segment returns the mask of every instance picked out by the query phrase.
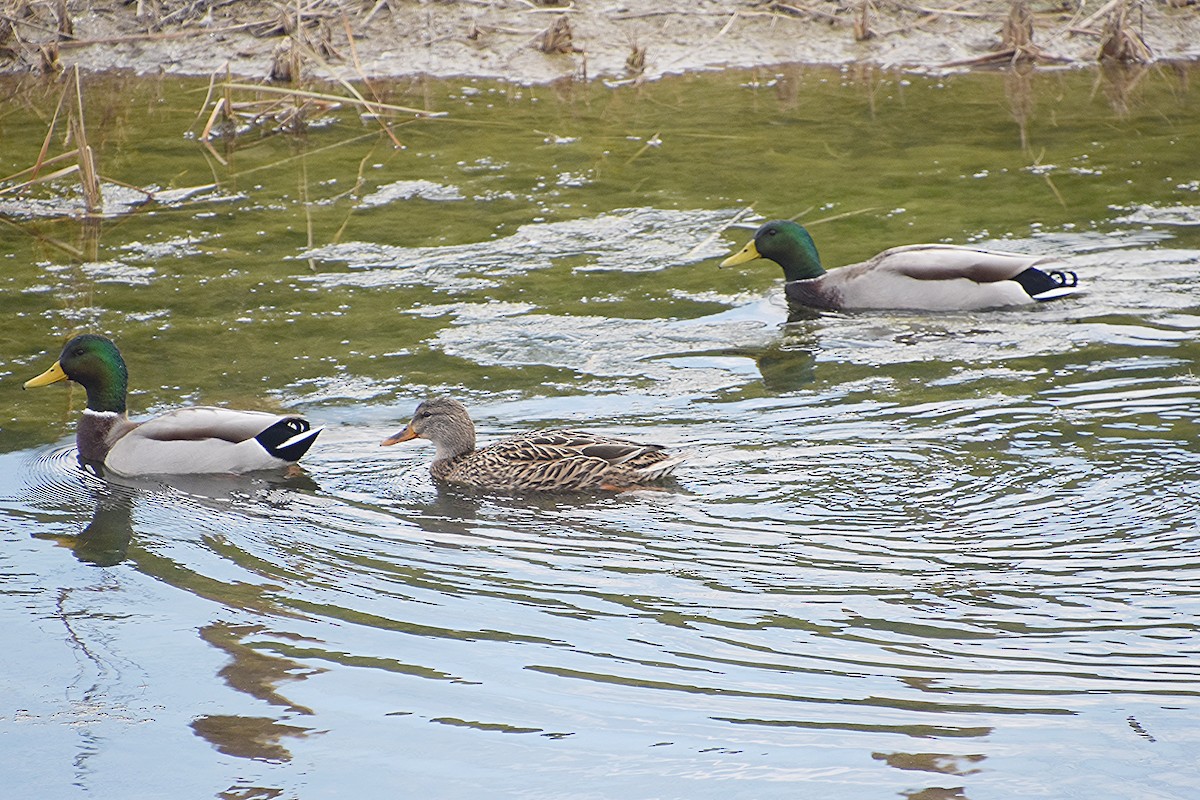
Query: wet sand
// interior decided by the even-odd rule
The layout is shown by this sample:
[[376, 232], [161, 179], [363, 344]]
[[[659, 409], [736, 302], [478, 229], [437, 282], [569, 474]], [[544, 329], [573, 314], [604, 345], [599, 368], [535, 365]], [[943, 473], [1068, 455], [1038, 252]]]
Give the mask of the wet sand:
[[[1019, 30], [1006, 41], [1003, 33], [1012, 6], [1002, 0], [889, 3], [850, 0], [846, 3], [755, 0], [697, 0], [669, 5], [656, 0], [384, 0], [320, 0], [304, 4], [299, 26], [295, 7], [251, 0], [217, 3], [93, 2], [61, 21], [51, 3], [10, 2], [2, 5], [9, 27], [0, 26], [0, 72], [19, 73], [72, 68], [200, 75], [228, 71], [248, 78], [287, 77], [289, 68], [308, 78], [396, 77], [422, 75], [502, 78], [523, 83], [545, 83], [561, 79], [645, 80], [680, 72], [791, 63], [862, 64], [931, 70], [1012, 63], [1014, 54], [1045, 66], [1095, 64], [1117, 3], [1030, 6], [1029, 40]], [[1200, 60], [1200, 6], [1157, 3], [1130, 7], [1124, 28], [1141, 38], [1152, 61]]]

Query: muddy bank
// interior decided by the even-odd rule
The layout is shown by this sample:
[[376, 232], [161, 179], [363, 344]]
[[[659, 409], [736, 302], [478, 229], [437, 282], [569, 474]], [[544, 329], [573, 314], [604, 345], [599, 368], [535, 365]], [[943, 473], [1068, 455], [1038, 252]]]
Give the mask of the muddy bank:
[[695, 0], [670, 4], [655, 0], [328, 0], [281, 4], [251, 0], [48, 2], [11, 1], [0, 3], [0, 71], [12, 73], [79, 68], [94, 71], [115, 69], [201, 75], [226, 70], [251, 78], [335, 77], [478, 76], [541, 84], [565, 77], [637, 81], [685, 71], [793, 63], [834, 64], [859, 63], [931, 69], [1011, 62], [1014, 57], [1050, 64], [1093, 64], [1105, 45], [1116, 55], [1160, 61], [1200, 59], [1200, 6], [1181, 0], [1133, 5], [1120, 1], [1031, 5], [1026, 17], [1013, 17], [1008, 0], [888, 2], [884, 0], [788, 0]]

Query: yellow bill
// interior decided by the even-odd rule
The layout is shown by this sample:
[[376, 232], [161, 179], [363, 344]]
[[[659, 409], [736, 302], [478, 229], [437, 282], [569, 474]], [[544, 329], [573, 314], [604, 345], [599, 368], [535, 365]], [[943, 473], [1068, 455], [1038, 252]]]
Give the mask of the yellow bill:
[[719, 264], [720, 268], [741, 264], [761, 257], [753, 240], [751, 240], [738, 252], [728, 257]]
[[56, 361], [53, 366], [40, 375], [25, 382], [23, 386], [25, 389], [45, 386], [69, 379], [65, 372], [64, 372], [60, 363]]

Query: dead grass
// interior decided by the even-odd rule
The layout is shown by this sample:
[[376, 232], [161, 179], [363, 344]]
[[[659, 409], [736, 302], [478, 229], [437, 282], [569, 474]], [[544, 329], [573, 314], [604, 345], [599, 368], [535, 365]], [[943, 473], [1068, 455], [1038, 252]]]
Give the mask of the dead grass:
[[[31, 166], [0, 179], [0, 195], [24, 196], [37, 187], [63, 182], [71, 178], [77, 186], [83, 205], [82, 220], [96, 220], [106, 214], [102, 187], [105, 183], [132, 189], [144, 195], [144, 204], [169, 197], [182, 198], [211, 187], [205, 186], [159, 192], [131, 185], [103, 176], [88, 134], [84, 84], [77, 68], [62, 79], [63, 87], [37, 157]], [[60, 137], [65, 151], [50, 155]], [[65, 136], [61, 130], [64, 113], [66, 117]], [[69, 215], [68, 206], [63, 204], [64, 216]]]
[[573, 29], [569, 17], [565, 14], [556, 18], [538, 37], [536, 45], [541, 52], [549, 54], [562, 54], [580, 52], [573, 42]]
[[1141, 3], [1135, 0], [1120, 3], [1111, 11], [1103, 29], [1099, 57], [1100, 61], [1112, 61], [1124, 63], [1148, 63], [1153, 60], [1153, 54], [1138, 29], [1133, 24], [1134, 10], [1141, 11]]
[[[431, 72], [471, 73], [474, 53], [484, 60], [498, 56], [521, 78], [523, 52], [574, 56], [574, 77], [587, 76], [589, 59], [610, 74], [634, 80], [699, 63], [711, 65], [713, 52], [756, 51], [757, 35], [785, 42], [795, 35], [805, 42], [856, 41], [855, 56], [869, 62], [873, 53], [909, 53], [899, 63], [926, 62], [930, 66], [981, 66], [1078, 61], [1089, 52], [1102, 61], [1144, 62], [1154, 58], [1144, 21], [1151, 17], [1160, 27], [1196, 18], [1187, 0], [1100, 0], [1100, 9], [1070, 0], [1061, 3], [1000, 0], [707, 0], [654, 4], [642, 0], [399, 0], [31, 0], [0, 0], [0, 71], [56, 74], [83, 49], [127, 44], [145, 70], [159, 54], [153, 45], [170, 42], [172, 50], [227, 50], [240, 74], [247, 75], [247, 58], [259, 59], [260, 77], [292, 86], [333, 73], [321, 64], [347, 65], [358, 47], [377, 72], [399, 62], [409, 71], [428, 61]], [[982, 49], [981, 31], [994, 22], [987, 34], [998, 43], [987, 51], [942, 64], [905, 42], [934, 37]], [[540, 61], [541, 69], [561, 69], [565, 59]], [[445, 43], [451, 56], [425, 59]], [[380, 52], [397, 51], [396, 61], [380, 62]], [[629, 50], [628, 41], [642, 41]]]

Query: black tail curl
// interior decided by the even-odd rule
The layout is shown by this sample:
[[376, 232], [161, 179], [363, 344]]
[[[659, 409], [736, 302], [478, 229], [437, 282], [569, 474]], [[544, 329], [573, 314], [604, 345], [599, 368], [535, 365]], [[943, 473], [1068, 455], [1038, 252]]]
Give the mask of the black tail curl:
[[1062, 288], [1072, 288], [1078, 286], [1078, 278], [1074, 272], [1057, 270], [1047, 273], [1032, 267], [1026, 269], [1011, 279], [1021, 285], [1025, 292], [1033, 298], [1043, 293]]
[[1063, 271], [1056, 270], [1048, 273], [1048, 276], [1057, 283], [1058, 287], [1078, 287], [1078, 279], [1075, 272], [1063, 270]]
[[287, 462], [296, 462], [306, 453], [313, 443], [318, 431], [313, 431], [309, 436], [299, 436], [311, 429], [307, 420], [297, 417], [281, 419], [261, 432], [255, 437], [265, 450], [273, 456]]

